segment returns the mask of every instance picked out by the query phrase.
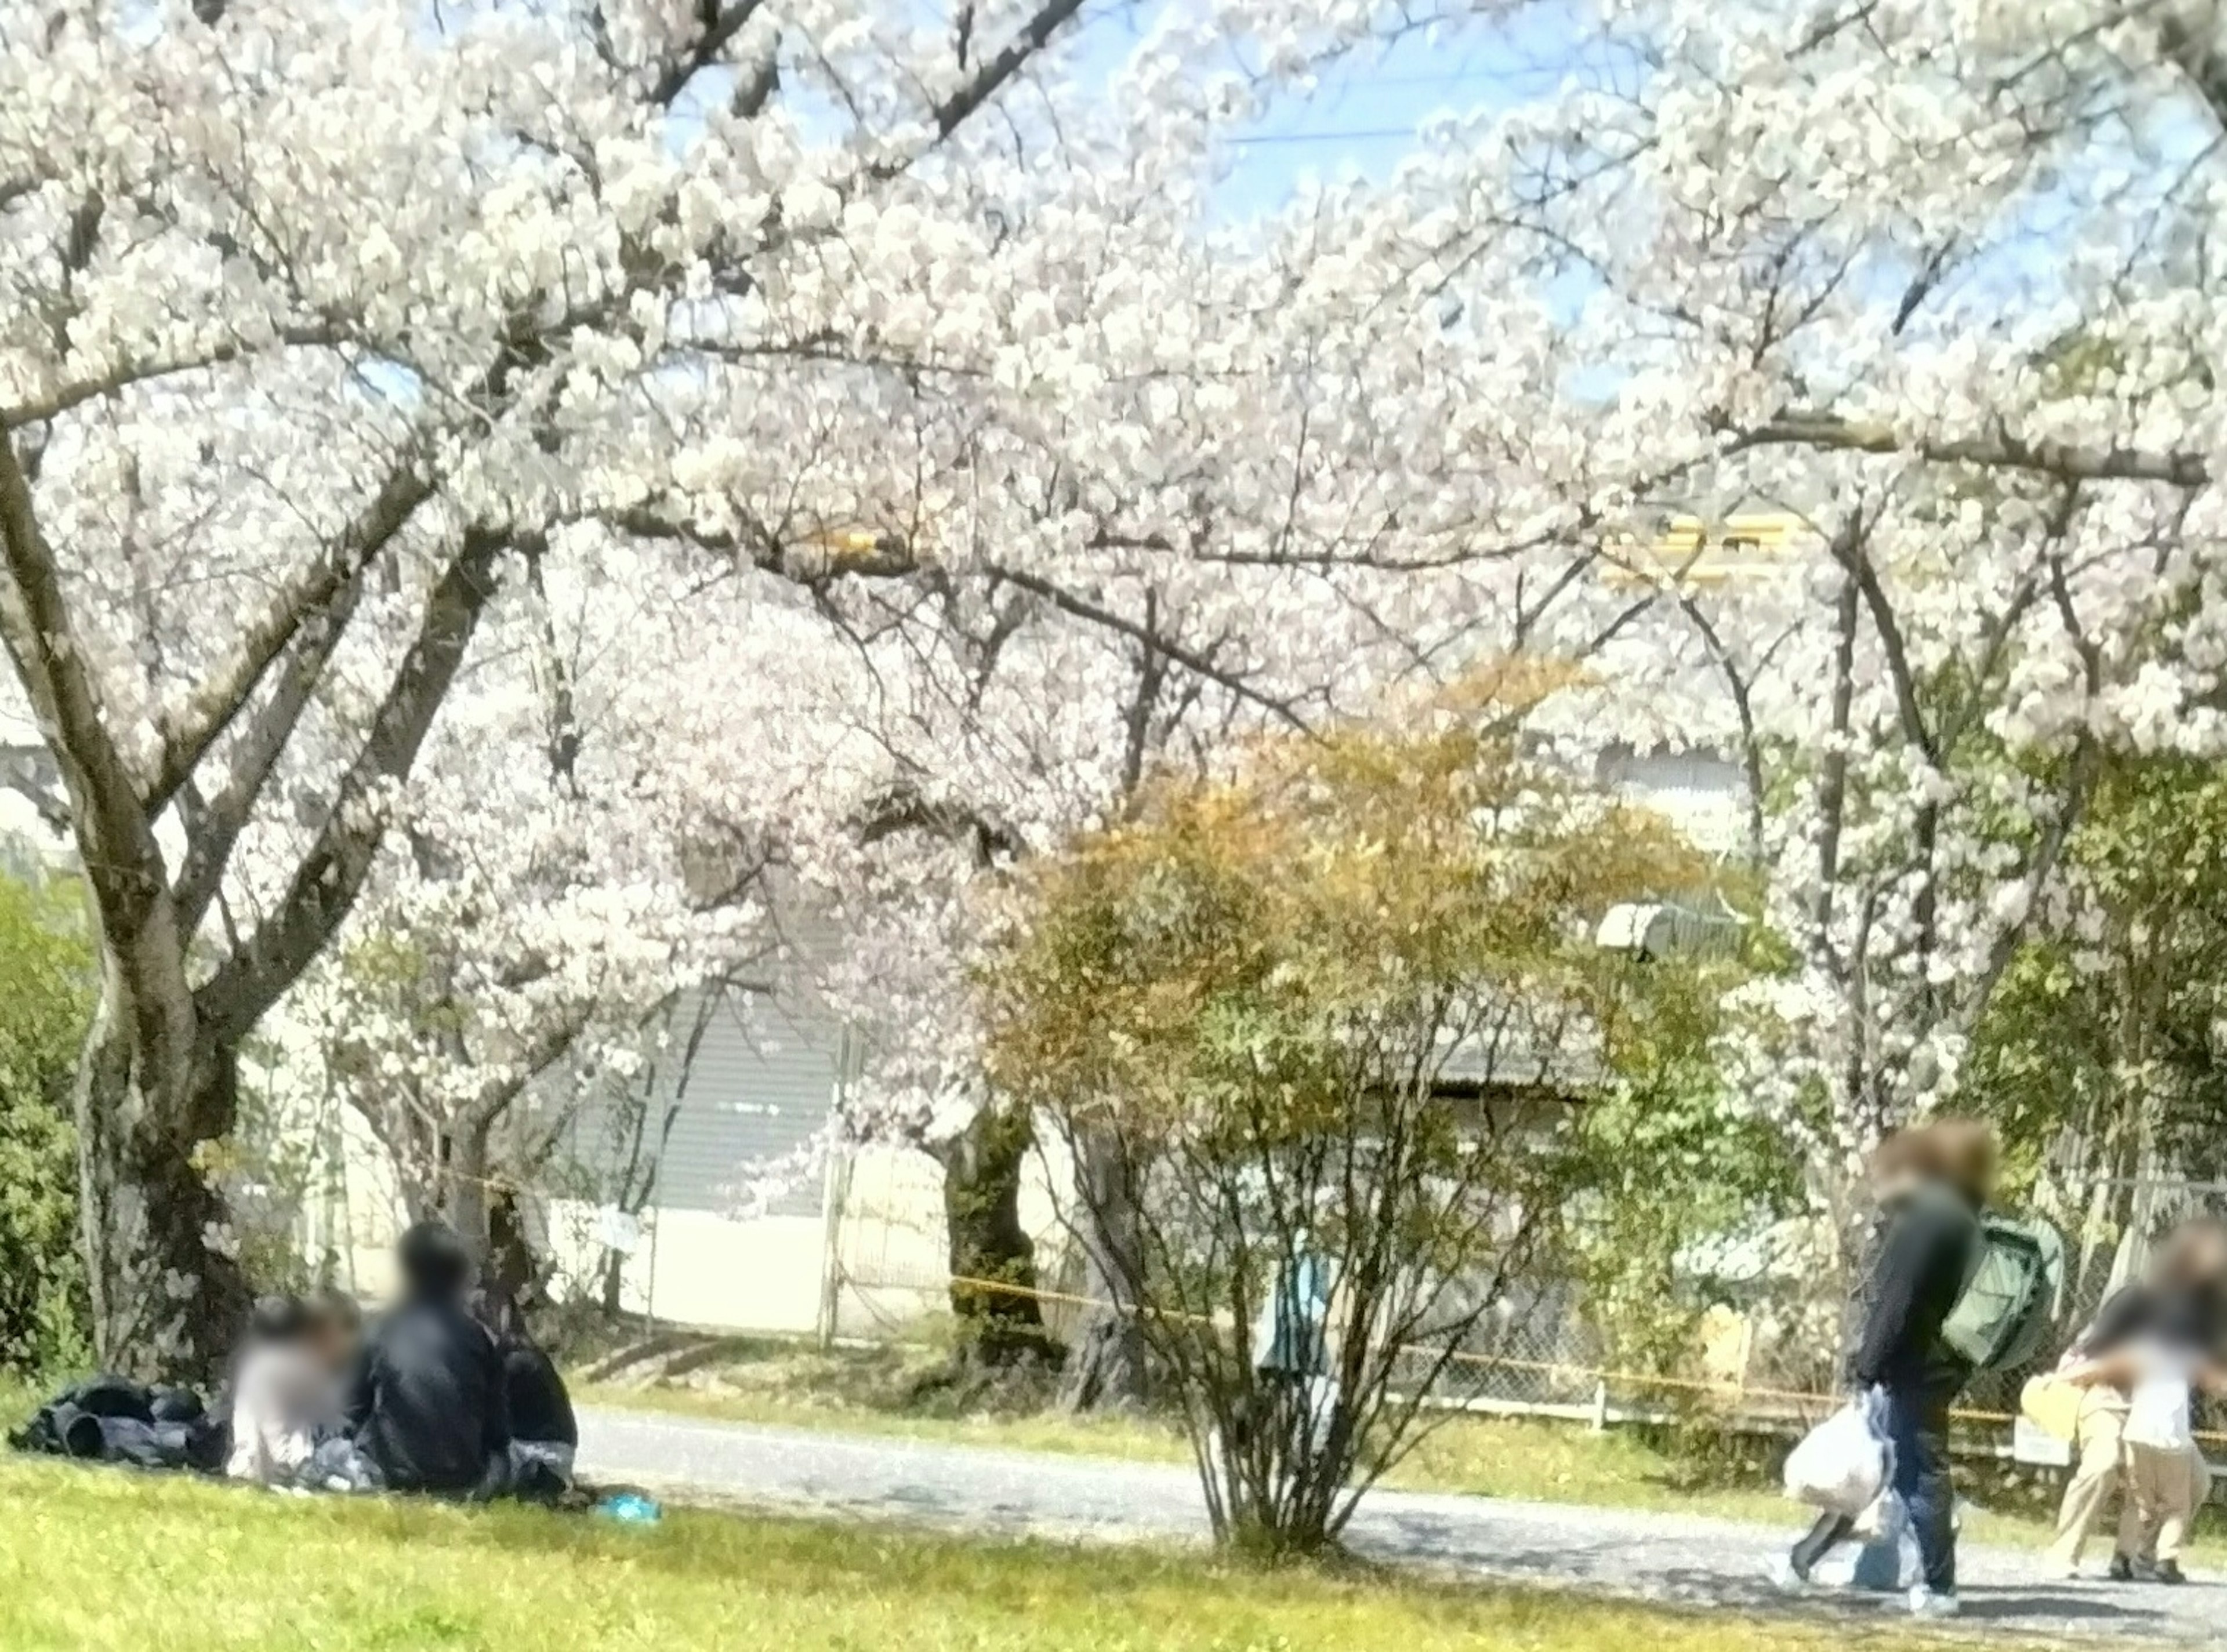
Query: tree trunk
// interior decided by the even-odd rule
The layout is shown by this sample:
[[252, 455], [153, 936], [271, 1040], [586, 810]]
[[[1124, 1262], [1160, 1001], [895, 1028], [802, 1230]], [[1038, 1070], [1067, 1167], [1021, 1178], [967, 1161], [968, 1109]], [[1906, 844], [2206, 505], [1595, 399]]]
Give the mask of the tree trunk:
[[1115, 1145], [1088, 1132], [1075, 1141], [1079, 1234], [1084, 1265], [1083, 1295], [1095, 1304], [1087, 1311], [1066, 1364], [1060, 1397], [1061, 1408], [1072, 1412], [1133, 1408], [1145, 1402], [1148, 1380], [1145, 1341], [1135, 1315], [1145, 1276], [1143, 1244], [1130, 1168]]
[[507, 1186], [493, 1192], [488, 1209], [488, 1242], [485, 1271], [487, 1279], [506, 1301], [522, 1312], [534, 1304], [540, 1275], [533, 1253], [526, 1215], [515, 1190]]
[[605, 1248], [601, 1268], [601, 1312], [605, 1320], [616, 1322], [623, 1312], [623, 1288], [627, 1255], [616, 1248]]
[[462, 1123], [443, 1139], [442, 1213], [459, 1236], [476, 1270], [485, 1267], [489, 1253], [489, 1126]]
[[[211, 1383], [222, 1375], [247, 1319], [251, 1299], [222, 1190], [211, 1180], [206, 1147], [231, 1135], [237, 1113], [237, 1055], [227, 1046], [204, 1044], [185, 1075], [144, 1070], [133, 1055], [119, 986], [112, 975], [83, 1054], [76, 1090], [81, 1225], [97, 1355], [104, 1368], [138, 1377]], [[175, 1106], [156, 1104], [165, 1092], [183, 1096]]]
[[984, 1106], [960, 1136], [940, 1151], [951, 1275], [950, 1300], [959, 1329], [961, 1361], [999, 1368], [1047, 1356], [1050, 1346], [1039, 1305], [1034, 1243], [1019, 1219], [1018, 1202], [1023, 1169], [1033, 1132], [1027, 1114], [992, 1104]]

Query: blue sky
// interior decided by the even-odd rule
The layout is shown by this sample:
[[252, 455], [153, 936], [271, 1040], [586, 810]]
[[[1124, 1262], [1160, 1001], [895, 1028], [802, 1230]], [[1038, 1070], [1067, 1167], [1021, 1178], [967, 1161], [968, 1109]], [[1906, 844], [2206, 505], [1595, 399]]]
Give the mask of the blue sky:
[[1331, 182], [1348, 175], [1382, 180], [1417, 146], [1423, 129], [1437, 116], [1496, 112], [1553, 94], [1579, 62], [1580, 25], [1569, 5], [1535, 4], [1505, 22], [1476, 25], [1437, 37], [1409, 36], [1378, 56], [1345, 61], [1329, 73], [1311, 97], [1281, 99], [1263, 121], [1237, 141], [1234, 169], [1222, 188], [1222, 206], [1235, 218], [1277, 208], [1311, 179]]

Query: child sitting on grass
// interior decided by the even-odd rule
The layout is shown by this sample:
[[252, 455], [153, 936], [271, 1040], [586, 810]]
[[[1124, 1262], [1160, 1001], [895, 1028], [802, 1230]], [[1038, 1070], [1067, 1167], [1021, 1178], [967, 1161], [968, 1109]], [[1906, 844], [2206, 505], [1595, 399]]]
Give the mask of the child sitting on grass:
[[339, 1426], [343, 1374], [353, 1358], [356, 1324], [353, 1304], [340, 1298], [278, 1296], [262, 1299], [255, 1307], [233, 1388], [233, 1448], [226, 1468], [229, 1477], [268, 1486], [293, 1485], [306, 1467], [321, 1439]]

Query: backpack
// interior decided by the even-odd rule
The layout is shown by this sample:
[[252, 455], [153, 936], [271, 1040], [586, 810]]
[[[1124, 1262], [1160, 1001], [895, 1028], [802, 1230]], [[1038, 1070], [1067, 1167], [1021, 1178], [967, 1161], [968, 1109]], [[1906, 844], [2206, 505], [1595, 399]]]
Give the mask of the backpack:
[[1941, 1327], [1942, 1345], [1978, 1371], [2008, 1370], [2031, 1362], [2041, 1351], [2061, 1313], [2065, 1271], [2062, 1236], [2045, 1221], [2015, 1218], [1990, 1210], [1977, 1217], [1978, 1239], [1961, 1293]]

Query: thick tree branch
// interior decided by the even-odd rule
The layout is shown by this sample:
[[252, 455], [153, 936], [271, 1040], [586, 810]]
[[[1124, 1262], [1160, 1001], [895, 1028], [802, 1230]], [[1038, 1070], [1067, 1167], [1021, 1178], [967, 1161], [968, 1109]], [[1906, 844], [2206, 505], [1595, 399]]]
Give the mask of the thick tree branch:
[[367, 558], [329, 603], [315, 611], [298, 638], [268, 700], [253, 718], [232, 753], [230, 772], [222, 790], [208, 800], [188, 824], [187, 856], [172, 891], [184, 932], [194, 933], [219, 891], [233, 847], [251, 819], [255, 805], [315, 692], [357, 608], [368, 565]]
[[583, 998], [526, 1044], [517, 1058], [504, 1064], [499, 1072], [485, 1080], [459, 1111], [457, 1124], [465, 1130], [488, 1128], [539, 1075], [567, 1055], [591, 1023], [599, 1006], [593, 998]]
[[1000, 577], [1048, 601], [1068, 614], [1124, 635], [1154, 650], [1177, 664], [1265, 711], [1299, 733], [1312, 733], [1310, 724], [1287, 704], [1253, 686], [1242, 676], [1218, 666], [1205, 656], [1175, 641], [1146, 625], [1127, 618], [1029, 572], [1002, 567], [995, 571]]
[[71, 800], [71, 819], [84, 871], [99, 913], [104, 960], [121, 990], [122, 1004], [110, 1005], [131, 1028], [129, 1047], [143, 1072], [142, 1082], [164, 1125], [192, 1126], [191, 1113], [169, 1111], [183, 1100], [177, 1088], [190, 1086], [200, 1047], [185, 972], [185, 947], [170, 902], [163, 854], [126, 762], [108, 734], [99, 695], [62, 593], [59, 572], [9, 435], [0, 431], [0, 629]]
[[1676, 589], [1676, 601], [1701, 637], [1712, 660], [1726, 685], [1739, 722], [1742, 770], [1746, 791], [1746, 836], [1751, 864], [1762, 868], [1766, 851], [1765, 791], [1762, 741], [1754, 711], [1752, 687], [1748, 676], [1734, 660], [1721, 635], [1691, 592], [1681, 586]]
[[[1143, 779], [1150, 746], [1151, 727], [1165, 679], [1166, 657], [1155, 641], [1140, 643], [1138, 680], [1124, 714], [1125, 740], [1122, 775], [1122, 794], [1125, 798], [1135, 796]], [[1147, 590], [1145, 627], [1148, 633], [1156, 631], [1158, 592]]]
[[577, 794], [577, 769], [582, 739], [570, 668], [563, 654], [551, 605], [543, 567], [544, 555], [539, 540], [525, 547], [525, 559], [529, 587], [535, 604], [543, 667], [547, 674], [550, 705], [546, 749], [552, 778], [564, 789]]
[[245, 628], [230, 654], [183, 706], [164, 715], [159, 726], [163, 749], [144, 804], [150, 816], [157, 815], [255, 692], [271, 665], [311, 622], [338, 601], [370, 562], [393, 540], [436, 489], [431, 474], [412, 462], [398, 467], [326, 554], [278, 594], [260, 616]]
[[310, 963], [351, 909], [372, 865], [385, 832], [376, 794], [389, 783], [405, 779], [496, 588], [495, 565], [510, 540], [494, 530], [470, 528], [427, 601], [418, 635], [398, 669], [356, 760], [341, 783], [319, 836], [298, 868], [281, 905], [195, 994], [204, 1020], [220, 1040], [243, 1036]]
[[2159, 43], [2166, 57], [2181, 68], [2221, 132], [2227, 132], [2227, 61], [2216, 48], [2217, 14], [2213, 7], [2200, 8], [2201, 24], [2182, 11], [2167, 7], [2159, 22]]
[[1868, 612], [1885, 660], [1904, 737], [1937, 770], [1942, 757], [1921, 703], [1919, 687], [1898, 617], [1865, 546], [1863, 534], [1835, 535], [1830, 544], [1831, 553], [1855, 585]]
[[[1810, 915], [1818, 946], [1829, 961], [1839, 962], [1830, 934], [1845, 820], [1854, 687], [1854, 660], [1861, 599], [1854, 577], [1845, 577], [1835, 601], [1829, 721], [1826, 747], [1818, 767], [1815, 794], [1819, 825], [1815, 851], [1815, 878]], [[1863, 532], [1860, 512], [1853, 512], [1834, 537], [1836, 553], [1844, 542], [1852, 545]]]
[[[135, 386], [217, 367], [243, 359], [265, 346], [232, 341], [192, 354], [121, 363], [105, 372], [70, 380], [33, 399], [0, 407], [0, 431], [44, 422], [91, 402], [112, 397]], [[343, 335], [339, 328], [322, 324], [280, 328], [270, 342], [279, 347], [308, 348], [335, 345]]]
[[71, 832], [73, 823], [67, 798], [61, 794], [60, 773], [50, 751], [43, 745], [0, 746], [0, 785], [13, 790], [32, 804], [48, 829], [65, 835]]
[[712, 65], [761, 7], [763, 0], [738, 0], [722, 10], [716, 0], [699, 0], [698, 11], [701, 30], [686, 52], [667, 64], [650, 89], [650, 101], [661, 106], [673, 105], [697, 74]]
[[2144, 481], [2192, 488], [2207, 486], [2211, 478], [2207, 461], [2194, 454], [2022, 440], [2005, 431], [1991, 438], [1908, 438], [1888, 425], [1797, 411], [1757, 428], [1730, 433], [1730, 451], [1774, 446], [1800, 446], [1828, 450], [1905, 455], [1935, 462], [1968, 464], [1976, 468], [2015, 470], [2052, 476], [2069, 482], [2111, 480]]
[[891, 788], [866, 809], [855, 826], [861, 843], [869, 845], [911, 832], [947, 839], [972, 838], [979, 858], [986, 863], [997, 853], [1016, 860], [1026, 854], [1026, 843], [1009, 828], [979, 812], [955, 800], [932, 800], [908, 784]]
[[639, 507], [606, 514], [602, 519], [613, 529], [643, 539], [686, 542], [735, 558], [737, 563], [803, 586], [819, 589], [838, 577], [903, 578], [920, 572], [927, 565], [899, 536], [887, 533], [860, 537], [855, 545], [828, 535], [799, 541], [783, 539], [764, 525], [750, 520], [737, 532], [687, 526], [651, 508]]
[[0, 557], [4, 557], [5, 578], [0, 580], [0, 628], [65, 784], [87, 877], [102, 910], [104, 931], [112, 941], [127, 947], [144, 931], [154, 903], [167, 892], [161, 853], [129, 767], [110, 736], [99, 697], [63, 595], [57, 563], [37, 520], [35, 504], [10, 437], [0, 432]]
[[947, 139], [1050, 43], [1051, 37], [1082, 10], [1082, 0], [1048, 0], [999, 53], [984, 61], [960, 88], [935, 107], [934, 118], [939, 139]]

